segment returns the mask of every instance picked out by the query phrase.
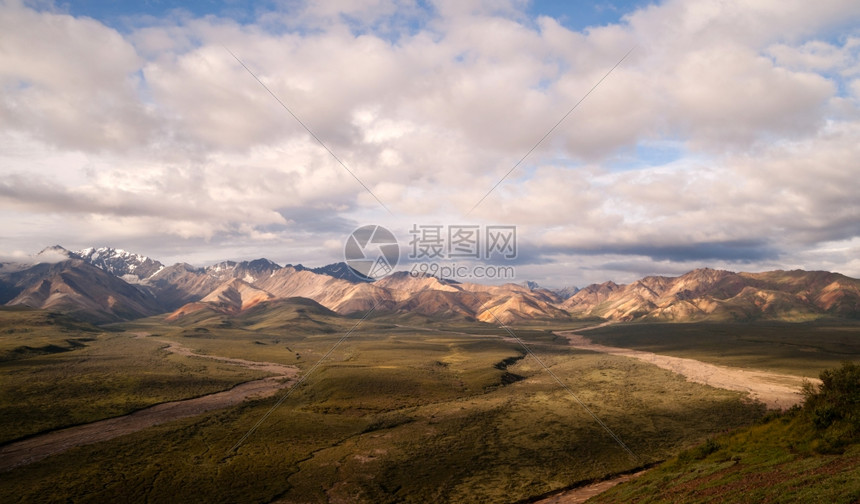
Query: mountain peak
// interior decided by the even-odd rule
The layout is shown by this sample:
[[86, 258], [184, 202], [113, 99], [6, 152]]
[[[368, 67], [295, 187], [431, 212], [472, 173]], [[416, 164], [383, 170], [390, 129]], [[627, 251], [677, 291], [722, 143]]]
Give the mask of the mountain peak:
[[121, 249], [117, 249], [110, 247], [88, 247], [73, 254], [88, 263], [129, 282], [136, 283], [150, 277], [163, 269], [163, 264], [146, 256], [134, 253]]
[[241, 263], [243, 265], [249, 270], [255, 272], [261, 273], [266, 272], [270, 273], [274, 271], [280, 270], [282, 267], [276, 263], [268, 259], [264, 258], [261, 258]]
[[46, 247], [39, 252], [37, 256], [48, 254], [58, 253], [70, 256], [72, 255], [72, 252], [66, 249], [60, 245], [55, 245]]
[[252, 284], [258, 281], [271, 276], [277, 271], [283, 268], [269, 259], [261, 258], [250, 261], [244, 261], [238, 262], [230, 260], [217, 263], [204, 269], [210, 277], [223, 281], [232, 278], [238, 278], [244, 281]]
[[[353, 283], [369, 282], [371, 280], [364, 277], [344, 262], [337, 262], [321, 267], [313, 268], [308, 270], [314, 273], [328, 276], [339, 279], [346, 280]], [[304, 269], [309, 269], [299, 264], [295, 267], [297, 271]]]
[[44, 248], [35, 257], [36, 263], [54, 263], [77, 258], [75, 254], [59, 245], [55, 245]]
[[558, 289], [551, 289], [556, 294], [563, 300], [568, 299], [577, 293], [580, 289], [575, 286], [571, 286]]
[[541, 288], [541, 287], [537, 282], [529, 280], [522, 282], [520, 285], [527, 288], [531, 291], [533, 291]]

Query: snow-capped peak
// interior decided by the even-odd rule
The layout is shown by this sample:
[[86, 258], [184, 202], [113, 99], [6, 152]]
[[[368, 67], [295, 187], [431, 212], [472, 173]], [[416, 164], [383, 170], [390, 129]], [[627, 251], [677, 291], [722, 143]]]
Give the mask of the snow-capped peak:
[[89, 263], [123, 279], [127, 281], [142, 280], [151, 276], [164, 268], [163, 264], [146, 256], [130, 252], [123, 249], [115, 249], [110, 247], [90, 248], [79, 250], [76, 254]]

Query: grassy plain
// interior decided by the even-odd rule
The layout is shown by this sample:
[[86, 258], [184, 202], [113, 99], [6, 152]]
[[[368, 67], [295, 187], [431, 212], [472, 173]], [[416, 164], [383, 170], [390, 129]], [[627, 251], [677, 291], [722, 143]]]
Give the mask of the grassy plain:
[[4, 362], [36, 356], [69, 351], [83, 346], [88, 342], [94, 340], [95, 335], [102, 333], [101, 329], [60, 314], [51, 313], [19, 307], [0, 307], [0, 361]]
[[[165, 424], [99, 444], [78, 447], [2, 475], [0, 497], [3, 502], [59, 501], [102, 502], [514, 502], [669, 457], [717, 432], [747, 424], [762, 415], [761, 407], [745, 402], [739, 394], [690, 383], [677, 375], [634, 360], [573, 350], [543, 326], [516, 328], [516, 332], [581, 401], [589, 407], [639, 458], [629, 456], [550, 375], [501, 329], [481, 324], [429, 324], [416, 329], [379, 320], [363, 322], [234, 453], [229, 450], [279, 399], [249, 401], [237, 407]], [[292, 301], [230, 319], [211, 311], [170, 323], [159, 317], [133, 322], [113, 329], [152, 334], [209, 354], [297, 365], [307, 372], [357, 321], [325, 314], [313, 306]], [[142, 360], [141, 368], [169, 364], [174, 356], [162, 355], [152, 339], [133, 339], [123, 333], [102, 335], [106, 344], [114, 340], [152, 346], [152, 360], [146, 361], [145, 345], [123, 358], [121, 344], [112, 356], [117, 376], [101, 380], [123, 382], [121, 375], [132, 360]], [[86, 391], [71, 389], [68, 408], [85, 407]], [[181, 370], [159, 379], [168, 382], [183, 377]], [[79, 348], [61, 355], [86, 355]], [[33, 374], [44, 363], [32, 362]], [[83, 377], [92, 371], [77, 367]]]
[[60, 316], [38, 310], [0, 310], [0, 419], [0, 444], [42, 432], [126, 414], [154, 404], [194, 397], [226, 389], [265, 374], [204, 359], [184, 357], [167, 353], [160, 342], [138, 338], [128, 333], [109, 332]]
[[694, 359], [721, 365], [764, 370], [815, 378], [822, 370], [838, 366], [841, 361], [860, 357], [860, 321], [824, 319], [804, 323], [766, 322], [742, 324], [720, 323], [671, 324], [657, 323], [626, 324], [612, 325], [582, 333], [596, 343]]

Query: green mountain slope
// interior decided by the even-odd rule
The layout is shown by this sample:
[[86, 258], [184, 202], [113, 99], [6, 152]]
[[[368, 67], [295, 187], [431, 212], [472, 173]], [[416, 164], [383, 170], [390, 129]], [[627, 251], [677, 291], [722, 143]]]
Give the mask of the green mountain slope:
[[841, 368], [821, 373], [822, 385], [817, 390], [809, 385], [805, 392], [806, 398], [803, 406], [779, 415], [771, 416], [761, 424], [718, 436], [690, 450], [634, 480], [622, 484], [588, 502], [622, 502], [649, 503], [760, 502], [787, 503], [808, 502], [851, 503], [860, 501], [860, 382], [860, 364], [845, 363]]

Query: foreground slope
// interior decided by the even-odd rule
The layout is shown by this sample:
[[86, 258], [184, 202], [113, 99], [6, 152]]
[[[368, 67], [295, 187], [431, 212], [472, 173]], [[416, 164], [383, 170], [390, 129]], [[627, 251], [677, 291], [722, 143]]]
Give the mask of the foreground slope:
[[651, 502], [700, 503], [717, 501], [730, 503], [753, 502], [793, 503], [800, 502], [854, 503], [860, 501], [860, 364], [845, 363], [841, 368], [823, 372], [821, 387], [807, 387], [804, 405], [781, 415], [775, 415], [758, 425], [715, 437], [638, 478], [623, 484], [597, 497], [594, 502]]

